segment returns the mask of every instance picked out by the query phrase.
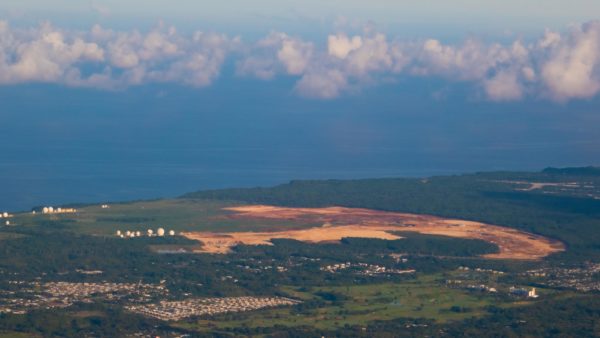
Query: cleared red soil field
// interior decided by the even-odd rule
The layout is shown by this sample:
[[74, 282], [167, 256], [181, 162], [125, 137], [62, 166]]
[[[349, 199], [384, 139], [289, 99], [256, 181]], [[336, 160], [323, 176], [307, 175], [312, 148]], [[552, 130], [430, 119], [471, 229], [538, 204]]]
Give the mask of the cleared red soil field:
[[390, 232], [409, 231], [425, 234], [484, 240], [499, 246], [499, 253], [484, 255], [488, 258], [530, 260], [540, 259], [550, 254], [566, 250], [562, 242], [510, 228], [471, 221], [444, 218], [433, 216], [380, 211], [356, 208], [331, 207], [323, 208], [291, 208], [259, 205], [225, 208], [235, 213], [225, 216], [234, 219], [254, 219], [289, 220], [324, 224], [324, 226], [305, 229], [267, 232], [189, 232], [183, 234], [188, 238], [200, 241], [204, 244], [199, 251], [210, 253], [228, 253], [233, 246], [240, 244], [254, 245], [271, 244], [270, 239], [286, 238], [315, 243], [338, 241], [346, 237], [375, 238], [390, 240], [402, 238]]

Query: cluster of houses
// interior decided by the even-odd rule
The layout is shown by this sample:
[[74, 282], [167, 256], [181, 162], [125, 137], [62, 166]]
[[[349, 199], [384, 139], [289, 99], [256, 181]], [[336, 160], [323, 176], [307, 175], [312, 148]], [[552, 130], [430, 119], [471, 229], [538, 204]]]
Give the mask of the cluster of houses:
[[340, 263], [321, 267], [320, 270], [326, 272], [335, 273], [339, 271], [351, 268], [359, 270], [360, 274], [371, 276], [381, 274], [399, 274], [414, 273], [415, 271], [414, 269], [404, 270], [398, 269], [388, 268], [384, 266], [375, 265], [364, 263], [355, 263], [347, 262], [345, 263]]
[[489, 273], [503, 275], [504, 273], [505, 272], [491, 269], [475, 268], [470, 268], [465, 266], [461, 266], [457, 269], [463, 271], [469, 271], [485, 273]]
[[19, 286], [19, 294], [9, 290], [0, 293], [0, 313], [6, 313], [23, 314], [33, 309], [42, 309], [63, 308], [68, 307], [77, 302], [87, 303], [92, 302], [92, 297], [99, 296], [108, 300], [118, 300], [125, 297], [130, 301], [137, 303], [150, 301], [158, 297], [163, 297], [168, 294], [168, 290], [163, 284], [123, 283], [87, 283], [53, 282], [44, 283], [19, 281], [9, 281], [8, 285], [15, 284]]
[[[467, 283], [467, 281], [459, 280], [446, 280], [446, 286], [452, 288], [462, 288], [475, 291], [494, 293], [498, 292], [497, 288], [484, 284], [479, 284]], [[524, 288], [520, 288], [512, 286], [508, 290], [508, 294], [512, 296], [521, 297], [534, 298], [538, 298], [539, 296], [536, 291], [536, 288], [528, 289]]]
[[568, 288], [584, 292], [596, 292], [600, 291], [600, 267], [600, 263], [592, 263], [590, 262], [580, 266], [568, 267], [550, 267], [532, 270], [530, 270], [522, 274], [523, 275], [535, 279], [537, 283], [546, 285], [551, 287]]
[[162, 301], [157, 304], [143, 304], [127, 306], [125, 308], [130, 311], [136, 313], [166, 321], [176, 321], [191, 317], [195, 317], [205, 315], [215, 315], [225, 313], [241, 312], [255, 310], [264, 308], [297, 305], [300, 301], [283, 297], [255, 297], [245, 296], [243, 297], [201, 298], [178, 301]]
[[56, 297], [68, 297], [76, 299], [81, 299], [100, 294], [105, 295], [109, 298], [118, 298], [117, 294], [127, 295], [132, 294], [146, 294], [150, 291], [157, 291], [162, 292], [167, 289], [162, 285], [157, 285], [138, 283], [110, 283], [106, 282], [102, 283], [90, 283], [50, 282], [43, 285], [44, 292]]

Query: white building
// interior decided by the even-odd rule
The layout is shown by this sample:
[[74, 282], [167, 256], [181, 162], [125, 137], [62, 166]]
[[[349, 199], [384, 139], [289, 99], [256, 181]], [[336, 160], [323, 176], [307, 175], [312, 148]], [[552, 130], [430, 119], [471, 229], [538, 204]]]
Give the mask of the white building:
[[536, 288], [532, 288], [528, 293], [528, 297], [531, 298], [537, 298], [540, 296], [536, 294]]

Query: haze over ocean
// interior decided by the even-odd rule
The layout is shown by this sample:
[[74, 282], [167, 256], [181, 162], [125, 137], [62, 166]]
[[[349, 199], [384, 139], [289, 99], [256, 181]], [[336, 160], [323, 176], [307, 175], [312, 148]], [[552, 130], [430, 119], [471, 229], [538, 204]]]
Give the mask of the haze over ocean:
[[[442, 100], [431, 99], [430, 93], [431, 81], [415, 80], [367, 89], [363, 94], [329, 101], [307, 100], [290, 94], [286, 80], [270, 82], [257, 87], [253, 81], [218, 82], [212, 87], [201, 90], [178, 86], [144, 86], [116, 93], [86, 89], [71, 89], [50, 85], [27, 85], [0, 88], [0, 100], [3, 104], [3, 121], [0, 126], [1, 150], [0, 177], [4, 177], [0, 205], [6, 210], [24, 210], [38, 205], [77, 202], [116, 201], [174, 196], [199, 189], [272, 185], [295, 179], [359, 178], [401, 176], [424, 176], [490, 170], [537, 170], [547, 166], [587, 165], [598, 164], [600, 144], [596, 133], [599, 117], [596, 111], [598, 100], [573, 102], [561, 105], [541, 101], [510, 103], [470, 102], [467, 109], [462, 94]], [[573, 110], [589, 123], [577, 123], [572, 119]]]

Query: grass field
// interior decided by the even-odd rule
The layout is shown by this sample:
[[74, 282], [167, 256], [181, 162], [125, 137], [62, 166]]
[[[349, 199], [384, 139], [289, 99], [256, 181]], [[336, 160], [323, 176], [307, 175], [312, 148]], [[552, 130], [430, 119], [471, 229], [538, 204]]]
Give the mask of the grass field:
[[[492, 296], [466, 292], [468, 291], [447, 288], [437, 281], [438, 275], [420, 276], [415, 280], [398, 283], [389, 283], [316, 288], [306, 290], [293, 286], [285, 286], [280, 289], [292, 297], [307, 301], [320, 298], [319, 293], [330, 293], [340, 296], [343, 300], [326, 306], [307, 310], [300, 315], [290, 308], [281, 308], [261, 311], [239, 315], [234, 319], [226, 316], [218, 317], [213, 320], [200, 320], [193, 322], [181, 322], [178, 326], [201, 331], [211, 329], [225, 329], [239, 327], [272, 327], [277, 325], [288, 326], [309, 326], [325, 329], [329, 329], [346, 325], [363, 325], [375, 320], [388, 320], [400, 318], [421, 318], [433, 320], [439, 323], [473, 317], [482, 316], [485, 312], [484, 308], [489, 305], [499, 305], [498, 300]], [[528, 305], [529, 301], [519, 303], [501, 303], [500, 306]]]
[[68, 214], [35, 214], [27, 213], [15, 215], [13, 223], [18, 226], [30, 226], [43, 225], [51, 226], [56, 222], [76, 232], [88, 234], [103, 235], [112, 235], [117, 230], [145, 231], [149, 228], [155, 229], [162, 227], [168, 230], [185, 231], [265, 231], [279, 229], [283, 226], [292, 229], [317, 226], [322, 224], [308, 224], [302, 222], [274, 220], [238, 220], [221, 217], [231, 212], [222, 209], [234, 205], [228, 202], [178, 199], [167, 199], [163, 200], [113, 204], [107, 209], [102, 209], [100, 205], [85, 206], [77, 209], [78, 213]]

